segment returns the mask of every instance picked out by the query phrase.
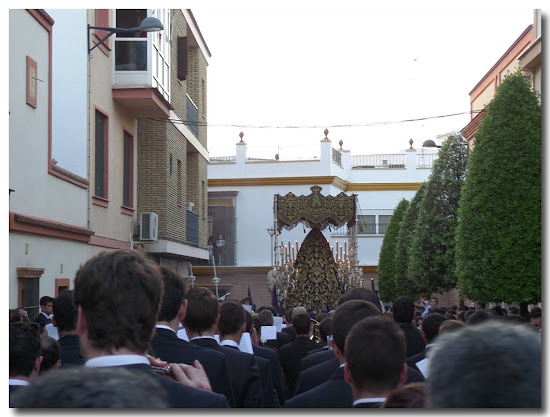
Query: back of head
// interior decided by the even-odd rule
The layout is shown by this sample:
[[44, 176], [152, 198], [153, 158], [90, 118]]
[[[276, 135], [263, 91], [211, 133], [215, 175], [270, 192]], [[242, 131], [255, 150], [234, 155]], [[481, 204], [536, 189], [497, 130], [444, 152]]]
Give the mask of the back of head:
[[292, 316], [293, 308], [290, 308], [284, 313], [284, 317], [287, 324], [291, 324], [292, 322]]
[[231, 335], [235, 334], [239, 332], [246, 319], [245, 312], [246, 311], [241, 304], [235, 301], [226, 301], [221, 304], [220, 311], [220, 319], [218, 323], [218, 326], [221, 336]]
[[380, 310], [372, 302], [361, 300], [352, 300], [341, 304], [337, 308], [332, 318], [331, 328], [334, 342], [342, 354], [345, 354], [345, 342], [349, 332], [354, 325], [361, 320], [368, 317], [377, 316], [381, 314]]
[[245, 321], [246, 325], [245, 332], [251, 333], [251, 331], [253, 324], [252, 314], [248, 311], [245, 309], [244, 308], [245, 316]]
[[40, 298], [39, 305], [42, 306], [46, 306], [48, 303], [53, 302], [53, 298], [49, 296], [44, 296]]
[[484, 322], [491, 319], [491, 317], [486, 310], [478, 310], [471, 314], [466, 321], [467, 326], [468, 325], [476, 325]]
[[350, 330], [345, 343], [346, 350], [345, 355], [347, 365], [353, 379], [353, 386], [360, 391], [367, 391], [374, 394], [378, 394], [392, 390], [398, 385], [402, 374], [406, 357], [406, 346], [405, 337], [402, 331], [394, 321], [386, 317], [380, 316], [371, 316], [357, 322]]
[[381, 408], [425, 408], [426, 396], [425, 384], [423, 382], [419, 382], [398, 387], [389, 394]]
[[172, 269], [165, 266], [160, 266], [160, 270], [162, 275], [163, 287], [163, 293], [160, 311], [158, 317], [158, 321], [164, 321], [168, 322], [174, 319], [177, 315], [183, 301], [185, 293], [183, 282], [181, 276]]
[[292, 319], [297, 315], [303, 313], [309, 314], [306, 309], [306, 308], [302, 306], [298, 306], [293, 308], [292, 311], [291, 316], [292, 314]]
[[219, 313], [219, 303], [214, 294], [209, 289], [202, 287], [195, 287], [188, 290], [185, 295], [185, 299], [188, 301], [186, 315], [184, 319], [185, 327], [195, 332], [201, 332], [210, 329], [215, 323]]
[[162, 283], [159, 268], [141, 252], [130, 250], [118, 250], [110, 252], [102, 252], [89, 260], [76, 272], [73, 300], [76, 307], [82, 307], [87, 323], [88, 338], [94, 348], [108, 351], [122, 347], [141, 352], [145, 352], [151, 339], [159, 311], [162, 292]]
[[438, 313], [430, 313], [423, 319], [422, 324], [422, 329], [424, 333], [428, 343], [433, 342], [436, 336], [438, 336], [441, 323], [447, 320], [444, 316]]
[[272, 312], [273, 316], [278, 316], [278, 313], [275, 307], [273, 306], [266, 306], [266, 309]]
[[369, 289], [363, 288], [354, 288], [349, 290], [341, 296], [340, 296], [336, 302], [336, 309], [342, 304], [347, 301], [354, 300], [361, 300], [368, 301], [372, 303], [377, 307], [380, 312], [382, 312], [380, 304], [380, 300], [375, 292]]
[[9, 377], [20, 376], [29, 377], [31, 374], [35, 365], [36, 359], [40, 357], [41, 353], [41, 343], [39, 327], [33, 324], [21, 322], [22, 323], [11, 323], [9, 330]]
[[271, 311], [267, 309], [263, 309], [259, 314], [259, 317], [261, 325], [264, 326], [272, 326], [274, 322], [273, 315]]
[[23, 322], [23, 316], [19, 310], [17, 309], [10, 309], [9, 312], [9, 323], [19, 323]]
[[410, 298], [406, 297], [398, 297], [393, 303], [393, 319], [398, 323], [411, 323], [413, 319], [414, 315], [414, 303]]
[[49, 336], [42, 334], [41, 337], [41, 355], [43, 358], [40, 368], [40, 375], [49, 370], [54, 368], [60, 360], [61, 356], [61, 348], [58, 342], [53, 338]]
[[449, 332], [459, 330], [465, 326], [466, 325], [462, 321], [450, 319], [447, 319], [440, 324], [439, 330], [439, 334], [441, 334], [444, 332]]
[[429, 406], [433, 408], [446, 408], [459, 407], [463, 408], [512, 407], [541, 408], [541, 379], [542, 375], [541, 358], [541, 341], [538, 334], [521, 326], [514, 326], [495, 320], [491, 320], [476, 326], [465, 326], [461, 331], [442, 334], [430, 355], [428, 384]]
[[464, 318], [464, 322], [468, 322], [466, 321], [470, 318], [469, 317], [475, 313], [475, 310], [469, 310], [467, 311], [466, 311], [463, 318]]
[[119, 367], [113, 368], [85, 367], [78, 367], [51, 372], [39, 378], [29, 386], [19, 390], [12, 398], [11, 405], [18, 408], [164, 408], [168, 406], [166, 394], [160, 383], [146, 373], [140, 372], [138, 376], [135, 371]]
[[77, 311], [73, 303], [73, 290], [70, 291], [66, 291], [57, 296], [53, 301], [53, 313], [56, 326], [59, 332], [70, 332], [76, 330], [77, 315]]
[[332, 321], [332, 317], [326, 317], [320, 322], [319, 327], [319, 334], [321, 339], [326, 343], [327, 341], [327, 337], [332, 334], [331, 325]]
[[311, 328], [312, 323], [308, 313], [299, 313], [293, 317], [293, 326], [296, 332], [296, 336], [304, 336], [308, 335]]

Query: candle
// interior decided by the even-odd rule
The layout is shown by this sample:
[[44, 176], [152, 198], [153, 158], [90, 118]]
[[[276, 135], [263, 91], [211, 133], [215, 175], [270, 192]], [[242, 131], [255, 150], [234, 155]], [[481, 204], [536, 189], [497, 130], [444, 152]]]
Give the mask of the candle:
[[214, 276], [216, 276], [216, 269], [215, 260], [215, 256], [211, 257], [213, 258], [213, 262]]
[[344, 244], [344, 252], [347, 252], [347, 241], [345, 241]]
[[334, 259], [334, 246], [331, 246], [331, 252], [333, 256]]
[[294, 249], [295, 249], [293, 245], [292, 248], [292, 259], [295, 260], [295, 253]]
[[190, 264], [189, 262], [189, 269], [190, 275], [193, 275], [192, 266], [191, 262]]

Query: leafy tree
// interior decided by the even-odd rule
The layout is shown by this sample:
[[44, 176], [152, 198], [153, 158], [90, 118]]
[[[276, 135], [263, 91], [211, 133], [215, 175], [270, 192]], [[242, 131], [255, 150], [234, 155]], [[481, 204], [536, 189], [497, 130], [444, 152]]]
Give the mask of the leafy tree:
[[429, 293], [436, 293], [448, 291], [456, 287], [455, 244], [455, 234], [457, 223], [457, 214], [461, 190], [465, 178], [468, 153], [466, 140], [460, 135], [454, 134], [448, 137], [439, 151], [439, 157], [434, 162], [431, 174], [426, 184], [426, 189], [424, 197], [420, 204], [417, 223], [409, 254], [408, 277], [416, 282], [418, 287]]
[[409, 201], [403, 198], [398, 204], [391, 217], [385, 233], [379, 257], [378, 268], [378, 285], [380, 298], [387, 301], [392, 301], [400, 295], [397, 290], [395, 277], [396, 271], [395, 257], [399, 231], [401, 227], [402, 220], [409, 205]]
[[395, 277], [396, 285], [399, 296], [406, 296], [416, 300], [420, 293], [426, 291], [422, 288], [418, 288], [416, 283], [409, 279], [407, 272], [409, 261], [409, 252], [416, 226], [419, 205], [423, 198], [426, 188], [426, 183], [423, 183], [418, 189], [415, 195], [412, 199], [404, 215], [398, 235], [398, 239], [395, 256], [395, 269], [396, 267]]
[[531, 90], [529, 81], [519, 72], [507, 76], [499, 87], [495, 96], [486, 108], [487, 112], [476, 136], [475, 148], [470, 157], [467, 176], [460, 202], [457, 233], [456, 258], [459, 291], [469, 298], [484, 301], [498, 301], [527, 303], [541, 301], [541, 110], [537, 94]]

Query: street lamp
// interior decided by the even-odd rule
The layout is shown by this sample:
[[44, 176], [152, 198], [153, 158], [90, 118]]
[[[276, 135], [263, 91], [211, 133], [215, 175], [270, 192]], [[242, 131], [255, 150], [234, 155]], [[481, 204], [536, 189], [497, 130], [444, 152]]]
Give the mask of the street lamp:
[[[94, 26], [88, 25], [88, 50], [90, 55], [92, 50], [102, 44], [111, 36], [116, 33], [124, 33], [147, 32], [156, 32], [164, 29], [162, 22], [158, 19], [154, 17], [146, 17], [141, 23], [139, 27], [129, 28], [117, 28]], [[105, 37], [100, 40], [97, 44], [90, 48], [90, 29], [97, 29], [107, 31], [109, 32]]]

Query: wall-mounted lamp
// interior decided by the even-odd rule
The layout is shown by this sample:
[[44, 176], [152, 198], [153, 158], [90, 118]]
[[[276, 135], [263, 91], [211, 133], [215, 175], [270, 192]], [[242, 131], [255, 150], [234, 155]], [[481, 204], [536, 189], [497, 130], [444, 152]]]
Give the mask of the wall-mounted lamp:
[[[116, 33], [123, 33], [146, 32], [155, 32], [160, 31], [164, 29], [162, 22], [158, 19], [154, 17], [146, 17], [141, 23], [139, 27], [131, 28], [115, 28], [94, 26], [88, 25], [88, 50], [90, 55], [92, 50], [102, 44], [111, 36]], [[97, 43], [92, 47], [90, 48], [90, 29], [96, 29], [108, 31], [109, 33]]]

